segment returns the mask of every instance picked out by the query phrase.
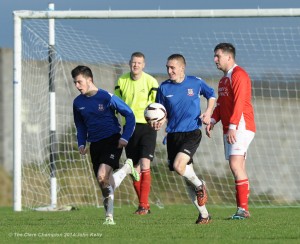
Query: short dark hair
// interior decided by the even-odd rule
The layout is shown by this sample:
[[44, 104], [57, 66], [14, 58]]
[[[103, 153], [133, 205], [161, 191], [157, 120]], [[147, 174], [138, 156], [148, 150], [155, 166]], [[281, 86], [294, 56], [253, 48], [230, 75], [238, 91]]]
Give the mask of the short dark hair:
[[224, 52], [231, 53], [233, 55], [234, 59], [236, 54], [235, 47], [230, 43], [220, 43], [214, 48], [214, 52], [215, 52], [219, 49], [220, 49]]
[[71, 71], [71, 74], [73, 79], [79, 75], [83, 75], [85, 77], [89, 77], [93, 79], [93, 75], [91, 69], [88, 67], [83, 65], [79, 65]]
[[141, 57], [145, 59], [145, 55], [141, 52], [134, 52], [133, 54], [132, 52], [131, 59], [134, 57]]
[[186, 67], [186, 62], [184, 56], [180, 54], [173, 54], [169, 56], [167, 60], [169, 61], [170, 60], [175, 60], [173, 59], [181, 61]]

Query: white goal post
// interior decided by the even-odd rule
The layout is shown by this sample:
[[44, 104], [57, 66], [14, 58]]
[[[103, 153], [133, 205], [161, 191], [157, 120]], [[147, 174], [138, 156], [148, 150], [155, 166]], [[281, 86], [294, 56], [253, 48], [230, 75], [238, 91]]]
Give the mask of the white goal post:
[[[49, 56], [42, 59], [48, 59], [48, 67], [44, 70], [48, 79], [48, 97], [44, 101], [49, 107], [40, 110], [46, 110], [49, 116], [41, 125], [28, 125], [27, 130], [37, 130], [39, 134], [41, 132], [35, 127], [47, 127], [48, 133], [45, 137], [49, 142], [40, 142], [45, 144], [48, 148], [40, 148], [38, 154], [45, 150], [49, 155], [49, 159], [46, 160], [44, 154], [38, 164], [44, 164], [40, 161], [49, 161], [47, 165], [44, 169], [49, 178], [49, 196], [45, 197], [46, 201], [50, 199], [48, 203], [53, 208], [63, 204], [72, 205], [78, 203], [76, 202], [57, 199], [58, 190], [64, 192], [63, 186], [57, 184], [56, 173], [57, 147], [64, 146], [57, 142], [56, 133], [57, 122], [56, 120], [57, 106], [63, 106], [57, 103], [55, 87], [56, 77], [56, 69], [59, 63], [69, 62], [75, 65], [77, 60], [56, 60], [55, 23], [55, 19], [157, 19], [204, 18], [236, 18], [279, 17], [300, 17], [300, 9], [250, 9], [202, 10], [123, 10], [93, 11], [58, 11], [54, 10], [54, 5], [50, 3], [48, 11], [14, 11], [14, 79], [13, 83], [14, 93], [14, 128], [13, 151], [14, 177], [14, 211], [22, 211], [23, 205], [27, 208], [39, 207], [39, 205], [46, 205], [48, 202], [26, 200], [24, 205], [22, 198], [22, 192], [24, 188], [22, 177], [33, 177], [30, 181], [30, 184], [41, 184], [39, 180], [34, 179], [34, 176], [38, 174], [36, 170], [26, 169], [26, 174], [22, 169], [24, 164], [23, 159], [24, 154], [29, 153], [30, 148], [35, 146], [23, 142], [24, 138], [23, 130], [27, 122], [24, 121], [24, 112], [22, 109], [24, 105], [23, 84], [24, 73], [27, 66], [35, 65], [35, 57], [26, 59], [28, 60], [24, 68], [24, 49], [31, 49], [22, 43], [23, 34], [22, 24], [24, 20], [39, 19], [44, 19], [49, 20], [49, 43], [46, 44]], [[296, 90], [294, 111], [299, 113], [299, 90], [295, 89]], [[70, 151], [70, 154], [66, 155], [63, 160], [59, 154], [59, 161], [72, 161], [68, 158], [71, 154], [72, 158], [76, 152]], [[157, 152], [164, 155], [157, 156], [161, 162], [166, 161], [166, 155], [164, 150]], [[67, 82], [70, 77], [70, 73], [62, 71], [60, 74]], [[222, 191], [222, 181], [218, 186], [210, 191], [212, 193]], [[213, 144], [221, 151], [218, 139], [212, 142], [207, 142]], [[292, 205], [299, 204], [300, 198], [291, 199]], [[299, 150], [299, 145], [296, 140], [291, 142], [291, 146], [296, 145], [295, 150]], [[75, 180], [70, 180], [72, 186], [77, 179], [81, 180], [81, 174], [78, 174]], [[72, 117], [65, 118], [65, 123], [72, 124]], [[74, 132], [68, 129], [63, 133], [73, 133], [69, 137], [74, 139]], [[213, 203], [220, 204], [218, 192]], [[30, 142], [39, 146], [40, 141], [35, 141], [34, 136]], [[87, 158], [78, 158], [87, 165], [89, 161]], [[97, 198], [91, 205], [101, 205]], [[289, 200], [283, 199], [282, 201], [284, 205], [289, 205]], [[26, 193], [27, 197], [34, 197], [36, 187], [31, 195]], [[97, 189], [91, 189], [92, 194], [98, 195]], [[173, 174], [169, 184], [172, 185], [175, 177]], [[36, 74], [37, 80], [43, 78], [40, 74]], [[155, 203], [160, 204], [160, 197], [156, 198]], [[163, 189], [158, 186], [157, 195]], [[269, 198], [266, 202], [262, 201], [261, 204], [269, 204]], [[62, 171], [66, 171], [63, 166], [59, 166]], [[81, 193], [81, 198], [85, 197], [86, 193]], [[258, 195], [269, 190], [262, 190]], [[207, 157], [213, 161], [211, 154]], [[72, 91], [64, 90], [72, 95]], [[72, 145], [67, 150], [73, 150]], [[170, 174], [167, 170], [162, 173]], [[66, 198], [73, 198], [67, 194]], [[113, 62], [108, 65], [114, 66]], [[40, 90], [32, 91], [38, 93]], [[92, 177], [91, 173], [87, 178]], [[220, 138], [220, 134], [215, 136]], [[269, 143], [264, 140], [264, 144]], [[278, 177], [278, 181], [283, 180]], [[26, 176], [27, 172], [30, 176]], [[40, 194], [47, 194], [47, 192]]]

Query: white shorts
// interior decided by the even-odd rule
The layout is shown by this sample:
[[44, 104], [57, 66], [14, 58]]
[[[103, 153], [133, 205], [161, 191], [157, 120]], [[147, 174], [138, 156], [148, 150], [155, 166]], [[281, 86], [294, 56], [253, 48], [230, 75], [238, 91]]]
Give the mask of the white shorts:
[[241, 155], [245, 157], [246, 159], [246, 155], [248, 148], [254, 137], [255, 133], [251, 131], [247, 130], [237, 130], [236, 133], [236, 142], [233, 144], [229, 144], [227, 140], [227, 134], [223, 135], [224, 147], [225, 156], [226, 160], [229, 160], [229, 157], [232, 155]]

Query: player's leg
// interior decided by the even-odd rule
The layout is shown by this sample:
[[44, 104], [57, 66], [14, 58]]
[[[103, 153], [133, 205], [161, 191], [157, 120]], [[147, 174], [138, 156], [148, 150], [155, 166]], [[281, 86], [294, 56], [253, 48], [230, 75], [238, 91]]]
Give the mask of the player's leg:
[[133, 179], [132, 183], [133, 181], [133, 186], [137, 195], [138, 199], [139, 203], [140, 202], [141, 188], [142, 177], [141, 168], [139, 163], [135, 164], [134, 166], [139, 175], [140, 179], [139, 181], [134, 181]]
[[133, 180], [133, 186], [135, 190], [139, 200], [140, 200], [140, 191], [142, 178], [141, 174], [141, 170], [139, 162], [140, 156], [139, 142], [140, 138], [140, 132], [139, 134], [140, 128], [140, 124], [136, 124], [135, 130], [128, 143], [125, 149], [126, 156], [127, 158], [132, 160], [135, 170], [138, 172], [140, 180], [139, 181]]
[[151, 128], [148, 124], [141, 124], [138, 132], [140, 136], [138, 145], [140, 156], [139, 164], [141, 169], [140, 191], [139, 206], [138, 210], [134, 213], [142, 215], [149, 214], [150, 210], [149, 198], [151, 187], [151, 170], [150, 166], [152, 161], [154, 157], [155, 148], [156, 144], [157, 132]]
[[138, 208], [135, 212], [135, 214], [141, 215], [145, 215], [150, 213], [149, 194], [150, 194], [151, 186], [151, 175], [150, 164], [150, 160], [146, 158], [142, 158], [140, 159], [141, 173], [139, 201], [139, 205]]
[[122, 168], [121, 168], [112, 175], [112, 181], [113, 187], [114, 189], [118, 188], [126, 176], [130, 174], [135, 182], [139, 181], [140, 180], [140, 176], [139, 174], [134, 167], [131, 159], [127, 159], [124, 164]]
[[98, 182], [102, 193], [103, 198], [103, 202], [105, 210], [106, 220], [103, 224], [115, 224], [113, 220], [113, 214], [114, 192], [114, 187], [119, 183], [112, 180], [113, 178], [113, 171], [119, 168], [119, 160], [122, 153], [122, 148], [118, 148], [118, 142], [121, 134], [115, 134], [108, 138], [102, 140], [98, 142], [91, 143], [90, 150], [93, 167]]
[[96, 177], [99, 186], [102, 193], [103, 199], [103, 204], [105, 209], [105, 213], [106, 219], [104, 223], [105, 224], [114, 224], [113, 217], [113, 188], [110, 184], [110, 177], [111, 173], [113, 170], [110, 165], [101, 164], [102, 161], [103, 163], [103, 158], [102, 160], [103, 155], [102, 150], [104, 142], [100, 141], [98, 142], [92, 142], [90, 145], [90, 151], [91, 159], [93, 166], [94, 173]]
[[224, 141], [226, 157], [229, 161], [229, 165], [235, 180], [236, 197], [237, 211], [232, 217], [234, 219], [242, 219], [250, 217], [250, 214], [248, 208], [248, 202], [250, 191], [249, 182], [246, 170], [246, 156], [247, 150], [250, 144], [254, 137], [254, 133], [249, 131], [244, 131], [246, 130], [241, 131], [237, 130], [237, 139], [236, 143], [232, 144], [228, 144], [224, 136]]
[[202, 206], [206, 204], [208, 196], [207, 195], [206, 186], [203, 180], [199, 179], [199, 178], [196, 174], [192, 166], [192, 164], [186, 164], [190, 162], [190, 158], [187, 154], [180, 152], [179, 152], [176, 157], [173, 166], [175, 170], [178, 174], [182, 176], [194, 186], [194, 190], [197, 196], [199, 206]]
[[197, 195], [196, 195], [194, 186], [188, 181], [185, 178], [186, 187], [188, 188], [186, 188], [188, 192], [190, 198], [194, 205], [197, 209], [199, 213], [199, 215], [195, 223], [198, 224], [208, 224], [210, 221], [211, 223], [211, 216], [210, 216], [206, 207], [206, 205], [200, 206], [198, 204]]
[[102, 193], [103, 199], [103, 204], [105, 211], [105, 221], [103, 224], [112, 225], [116, 224], [115, 223], [113, 219], [114, 196], [114, 191], [113, 187], [110, 182], [112, 177], [112, 173], [113, 171], [112, 167], [106, 164], [100, 164], [99, 171], [98, 169], [97, 179]]
[[206, 186], [203, 180], [199, 179], [194, 170], [192, 166], [193, 159], [192, 158], [198, 147], [199, 147], [202, 136], [201, 130], [195, 130], [195, 131], [184, 133], [173, 133], [176, 135], [171, 140], [175, 140], [179, 145], [180, 143], [179, 150], [174, 160], [173, 166], [175, 170], [178, 174], [182, 176], [190, 182], [195, 188], [197, 196], [199, 206], [202, 206], [206, 204], [208, 196], [207, 195]]
[[250, 191], [249, 188], [249, 182], [246, 170], [244, 166], [245, 164], [245, 158], [244, 156], [236, 155], [231, 155], [229, 161], [230, 168], [233, 174], [235, 179], [236, 201], [237, 207], [237, 211], [235, 215], [233, 215], [234, 220], [235, 219], [239, 219], [251, 217], [248, 209], [248, 200]]
[[[167, 142], [168, 162], [170, 171], [176, 171], [179, 175], [183, 176], [187, 185], [187, 189], [189, 193], [190, 198], [200, 213], [196, 222], [198, 224], [206, 224], [210, 222], [210, 217], [207, 210], [205, 205], [207, 198], [206, 190], [202, 181], [196, 175], [192, 166], [192, 157], [196, 151], [196, 150], [199, 145], [201, 137], [201, 132], [196, 131], [191, 133], [167, 133]], [[199, 191], [195, 191], [200, 189], [206, 194], [199, 195]], [[199, 200], [202, 204], [198, 205]], [[206, 200], [202, 197], [205, 195]]]

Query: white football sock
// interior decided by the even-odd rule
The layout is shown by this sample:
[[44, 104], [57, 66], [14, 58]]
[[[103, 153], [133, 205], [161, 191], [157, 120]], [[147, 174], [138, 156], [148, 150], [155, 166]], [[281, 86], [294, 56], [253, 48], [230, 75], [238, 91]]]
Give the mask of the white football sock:
[[185, 171], [183, 175], [184, 178], [194, 185], [194, 187], [200, 187], [198, 186], [202, 185], [202, 181], [198, 178], [194, 171], [193, 167], [190, 163], [190, 165], [186, 165], [186, 167]]
[[198, 204], [196, 195], [194, 187], [186, 180], [185, 180], [188, 193], [190, 197], [190, 198], [195, 206], [196, 207], [203, 218], [207, 218], [209, 214], [207, 210], [205, 205], [204, 205], [200, 207]]
[[128, 168], [125, 166], [129, 166], [125, 164], [122, 168], [117, 171], [118, 172], [113, 173], [114, 186], [114, 190], [115, 189], [120, 186], [121, 182], [123, 181], [127, 174], [128, 174], [124, 168]]
[[106, 217], [113, 217], [114, 199], [114, 191], [112, 187], [112, 186], [109, 185], [109, 186], [103, 189], [102, 190], [103, 200], [103, 204], [105, 209], [105, 213]]

